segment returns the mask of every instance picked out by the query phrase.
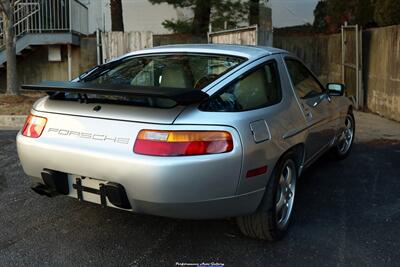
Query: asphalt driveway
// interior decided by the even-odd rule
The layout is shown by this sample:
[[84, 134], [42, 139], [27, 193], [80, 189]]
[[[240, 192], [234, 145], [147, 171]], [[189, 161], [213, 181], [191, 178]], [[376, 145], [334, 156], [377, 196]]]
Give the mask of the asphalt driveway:
[[[327, 156], [321, 159], [306, 172], [299, 184], [292, 227], [284, 240], [273, 244], [246, 238], [241, 235], [233, 220], [188, 221], [133, 214], [78, 201], [66, 197], [48, 198], [37, 195], [29, 189], [30, 181], [23, 173], [16, 154], [15, 139], [16, 131], [0, 131], [0, 265], [71, 266], [175, 266], [176, 262], [197, 263], [218, 262], [230, 266], [271, 266], [304, 265], [308, 266], [333, 265], [392, 266], [400, 264], [400, 142], [393, 139], [358, 140], [349, 158], [337, 163]], [[365, 134], [368, 129], [360, 129]]]

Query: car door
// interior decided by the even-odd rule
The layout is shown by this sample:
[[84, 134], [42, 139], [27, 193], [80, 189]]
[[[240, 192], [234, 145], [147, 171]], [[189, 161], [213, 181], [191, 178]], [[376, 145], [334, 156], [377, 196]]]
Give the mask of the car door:
[[[281, 82], [281, 75], [280, 56], [269, 56], [268, 58], [260, 60], [225, 85], [217, 92], [211, 96], [210, 100], [203, 104], [200, 108], [203, 111], [212, 112], [213, 116], [210, 116], [208, 123], [215, 121], [220, 125], [222, 117], [225, 124], [234, 126], [240, 134], [242, 146], [244, 147], [241, 177], [247, 177], [249, 171], [257, 171], [264, 170], [268, 176], [273, 169], [267, 171], [266, 165], [273, 162], [279, 157], [280, 149], [275, 143], [288, 129], [282, 129], [282, 125], [289, 119], [286, 118], [287, 112], [283, 112], [288, 108], [288, 103], [285, 103]], [[250, 179], [241, 179], [238, 186], [238, 194], [253, 191], [264, 187], [266, 182], [265, 173], [262, 173]], [[274, 141], [271, 140], [275, 137]]]
[[332, 114], [331, 107], [332, 109], [331, 101], [326, 92], [326, 90], [312, 73], [302, 62], [295, 58], [291, 57], [285, 57], [284, 59], [292, 86], [299, 103], [301, 110], [304, 115], [306, 125], [305, 126], [308, 132], [306, 143], [306, 160], [311, 160], [326, 148], [328, 147], [334, 135], [331, 114]]
[[212, 101], [209, 102], [208, 110], [230, 112], [243, 112], [250, 111], [245, 115], [249, 117], [249, 126], [255, 143], [260, 143], [270, 139], [270, 133], [266, 121], [266, 117], [265, 108], [271, 106], [280, 102], [282, 98], [282, 91], [280, 85], [280, 78], [278, 72], [278, 65], [276, 60], [268, 60], [268, 61], [258, 65], [250, 70], [226, 87], [221, 90], [219, 94], [213, 96]]

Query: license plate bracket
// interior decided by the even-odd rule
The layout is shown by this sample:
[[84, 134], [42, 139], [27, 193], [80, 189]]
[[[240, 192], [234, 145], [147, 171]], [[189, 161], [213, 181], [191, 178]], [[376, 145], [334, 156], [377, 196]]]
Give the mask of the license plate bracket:
[[77, 183], [73, 184], [73, 188], [76, 189], [77, 193], [77, 197], [79, 201], [85, 201], [83, 197], [83, 192], [86, 192], [99, 195], [100, 197], [101, 206], [103, 207], [107, 207], [107, 201], [105, 184], [104, 183], [100, 183], [99, 185], [99, 189], [88, 187], [82, 185], [82, 179], [80, 178], [76, 178], [75, 181]]

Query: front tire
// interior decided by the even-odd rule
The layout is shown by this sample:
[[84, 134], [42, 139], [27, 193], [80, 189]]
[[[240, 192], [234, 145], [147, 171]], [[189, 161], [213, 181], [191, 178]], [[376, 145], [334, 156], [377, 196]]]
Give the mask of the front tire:
[[242, 233], [247, 236], [253, 238], [271, 241], [276, 241], [281, 239], [286, 233], [292, 217], [295, 195], [297, 176], [297, 169], [295, 161], [295, 156], [293, 152], [289, 152], [279, 161], [266, 188], [263, 200], [257, 211], [253, 214], [240, 217], [236, 219], [238, 225]]
[[354, 140], [355, 132], [355, 121], [353, 113], [350, 110], [347, 115], [345, 120], [345, 124], [342, 132], [339, 138], [335, 147], [333, 147], [333, 153], [336, 159], [340, 160], [344, 159], [350, 154]]

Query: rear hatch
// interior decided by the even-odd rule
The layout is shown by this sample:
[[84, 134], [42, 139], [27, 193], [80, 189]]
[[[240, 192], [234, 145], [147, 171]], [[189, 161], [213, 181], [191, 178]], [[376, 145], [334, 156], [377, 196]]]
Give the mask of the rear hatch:
[[[79, 122], [78, 117], [108, 120], [155, 125], [169, 125], [173, 123], [186, 106], [208, 100], [209, 96], [204, 90], [208, 86], [243, 63], [247, 59], [236, 56], [198, 53], [170, 53], [159, 54], [148, 54], [124, 57], [96, 67], [82, 74], [72, 82], [63, 82], [49, 81], [34, 85], [23, 85], [22, 89], [47, 92], [49, 96], [37, 102], [32, 109], [36, 111], [69, 116], [70, 125], [85, 126], [81, 123], [72, 123], [74, 119]], [[86, 130], [112, 131], [107, 124], [96, 124]]]
[[47, 92], [50, 97], [37, 103], [34, 108], [38, 111], [89, 117], [160, 124], [172, 124], [177, 117], [187, 105], [204, 101], [209, 97], [203, 89], [244, 62], [245, 58], [235, 56], [200, 53], [180, 52], [167, 52], [160, 54], [146, 54], [134, 56], [127, 56], [93, 68], [82, 74], [72, 82], [61, 82], [49, 81], [34, 85], [23, 85], [22, 88], [26, 90], [43, 91]]
[[41, 112], [60, 114], [93, 118], [98, 118], [114, 120], [160, 124], [172, 124], [185, 107], [183, 106], [177, 106], [170, 108], [159, 108], [138, 106], [96, 103], [81, 103], [78, 101], [53, 100], [46, 97], [37, 102], [32, 109]]
[[[167, 109], [122, 105], [91, 103], [80, 103], [76, 101], [54, 100], [45, 97], [35, 104], [32, 111], [33, 115], [46, 118], [47, 123], [39, 139], [31, 139], [46, 152], [36, 159], [31, 156], [20, 153], [21, 160], [28, 159], [23, 162], [30, 162], [31, 169], [28, 174], [34, 177], [38, 176], [43, 168], [51, 169], [71, 174], [75, 174], [107, 180], [111, 174], [99, 165], [100, 159], [111, 163], [117, 161], [122, 163], [128, 160], [133, 160], [137, 158], [133, 152], [134, 143], [140, 130], [147, 129], [163, 129], [172, 127], [174, 121], [184, 107], [178, 106]], [[112, 168], [116, 177], [123, 176], [123, 170]]]

